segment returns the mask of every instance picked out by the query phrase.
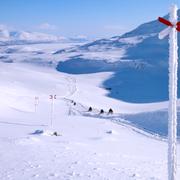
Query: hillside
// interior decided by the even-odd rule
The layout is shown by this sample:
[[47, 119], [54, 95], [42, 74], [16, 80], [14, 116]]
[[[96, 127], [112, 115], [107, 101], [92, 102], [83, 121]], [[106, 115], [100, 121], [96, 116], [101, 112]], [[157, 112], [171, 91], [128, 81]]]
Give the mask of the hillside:
[[[167, 178], [166, 169], [166, 156], [167, 146], [166, 141], [157, 136], [151, 135], [126, 123], [118, 114], [127, 113], [145, 112], [150, 109], [155, 111], [167, 106], [163, 103], [147, 104], [141, 105], [126, 103], [109, 98], [105, 96], [106, 91], [100, 87], [101, 82], [109, 77], [112, 73], [100, 73], [88, 75], [70, 75], [58, 72], [50, 68], [40, 67], [24, 64], [18, 64], [14, 63], [10, 64], [1, 63], [0, 82], [1, 89], [0, 138], [0, 143], [3, 148], [0, 149], [1, 157], [0, 180], [16, 179], [21, 180], [27, 179], [31, 180], [36, 179], [42, 180], [49, 179], [72, 179], [115, 180], [120, 178], [130, 180], [136, 179], [143, 180], [151, 179], [156, 180]], [[57, 94], [54, 106], [53, 127], [50, 126], [50, 113], [51, 101], [48, 96], [51, 94]], [[100, 108], [104, 108], [106, 112], [110, 106], [113, 108], [115, 115], [99, 115]], [[35, 96], [39, 98], [39, 101], [36, 113], [34, 108]], [[86, 111], [90, 105], [93, 107], [93, 112], [89, 113]], [[118, 124], [113, 122], [116, 117], [120, 120]], [[58, 132], [58, 136], [51, 136], [54, 131]], [[72, 100], [76, 102], [76, 106], [73, 105]]]

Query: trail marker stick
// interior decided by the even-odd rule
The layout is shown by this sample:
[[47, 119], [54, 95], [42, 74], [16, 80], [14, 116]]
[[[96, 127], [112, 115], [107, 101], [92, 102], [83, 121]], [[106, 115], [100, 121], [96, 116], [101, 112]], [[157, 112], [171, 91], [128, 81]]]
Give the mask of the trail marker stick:
[[35, 103], [34, 101], [35, 108], [35, 112], [37, 112], [37, 107], [39, 103], [39, 97], [35, 97]]
[[168, 119], [168, 180], [176, 180], [177, 162], [177, 111], [177, 83], [178, 75], [177, 77], [178, 67], [178, 54], [177, 35], [177, 31], [180, 31], [180, 22], [177, 22], [178, 17], [177, 16], [177, 7], [178, 6], [174, 5], [171, 8], [169, 21], [159, 17], [159, 21], [169, 27], [168, 28], [168, 29], [163, 30], [159, 35], [160, 39], [164, 38], [165, 36], [169, 35], [169, 98]]
[[54, 100], [56, 99], [56, 95], [50, 95], [51, 102], [51, 106], [50, 119], [50, 126], [52, 129], [53, 124], [54, 112]]

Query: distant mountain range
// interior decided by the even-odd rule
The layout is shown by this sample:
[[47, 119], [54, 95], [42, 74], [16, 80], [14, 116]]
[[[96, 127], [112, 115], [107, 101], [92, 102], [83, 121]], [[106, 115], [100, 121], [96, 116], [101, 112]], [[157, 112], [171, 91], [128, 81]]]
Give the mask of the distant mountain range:
[[4, 28], [0, 28], [0, 45], [10, 45], [15, 44], [32, 43], [36, 43], [53, 42], [77, 42], [81, 41], [82, 42], [87, 41], [86, 37], [80, 36], [75, 37], [71, 38], [67, 38], [65, 37], [59, 36], [43, 33], [38, 32], [20, 31], [9, 31], [8, 29]]

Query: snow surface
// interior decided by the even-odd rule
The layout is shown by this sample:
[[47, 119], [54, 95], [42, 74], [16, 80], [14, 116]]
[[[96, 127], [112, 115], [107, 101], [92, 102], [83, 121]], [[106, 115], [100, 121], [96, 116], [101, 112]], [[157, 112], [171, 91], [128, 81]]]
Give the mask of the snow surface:
[[[71, 39], [62, 38], [44, 34], [25, 32], [10, 32], [5, 29], [0, 30], [0, 100], [0, 157], [0, 180], [31, 180], [35, 179], [42, 180], [50, 179], [67, 180], [89, 180], [158, 180], [167, 179], [167, 153], [168, 149], [167, 140], [167, 112], [168, 104], [166, 96], [167, 66], [167, 41], [159, 41], [157, 35], [164, 27], [155, 21], [144, 24], [132, 31], [122, 36], [117, 36], [107, 39], [102, 39], [85, 43], [82, 37]], [[51, 117], [51, 101], [49, 95], [56, 95], [58, 99], [54, 100], [54, 112]], [[180, 177], [180, 163], [178, 162], [177, 176]], [[113, 109], [114, 115], [108, 115], [109, 108]], [[178, 160], [180, 148], [178, 143], [177, 152]], [[104, 109], [105, 113], [99, 115], [100, 109]], [[88, 112], [89, 106], [93, 108], [92, 112]], [[53, 126], [51, 129], [51, 118], [53, 118]], [[180, 137], [180, 125], [178, 125], [178, 132]], [[71, 74], [62, 73], [64, 64], [64, 71]], [[36, 96], [39, 100], [37, 106]], [[57, 136], [52, 134], [57, 131]], [[180, 115], [178, 110], [179, 120]]]
[[[30, 180], [37, 179], [41, 180], [50, 179], [59, 179], [63, 180], [72, 179], [115, 180], [119, 179], [126, 180], [158, 180], [167, 179], [167, 142], [162, 139], [143, 133], [139, 130], [123, 123], [115, 123], [111, 121], [111, 117], [97, 115], [100, 108], [107, 108], [111, 107], [117, 112], [122, 112], [135, 113], [135, 111], [145, 111], [148, 109], [158, 109], [166, 106], [166, 103], [162, 103], [146, 104], [142, 105], [126, 103], [109, 98], [105, 96], [107, 92], [101, 86], [102, 81], [112, 75], [112, 73], [100, 73], [85, 75], [70, 75], [58, 72], [52, 69], [45, 67], [16, 63], [9, 64], [5, 63], [0, 63], [1, 70], [0, 75], [0, 95], [1, 101], [0, 110], [0, 142], [1, 146], [0, 151], [1, 158], [0, 169], [0, 179], [3, 180], [23, 180], [27, 179]], [[54, 111], [53, 128], [50, 128], [50, 110], [51, 102], [49, 98], [49, 94], [56, 94], [57, 98], [54, 105]], [[96, 109], [89, 115], [83, 115], [90, 105]], [[39, 103], [36, 114], [34, 108], [35, 96], [39, 96]], [[59, 136], [51, 136], [52, 131], [57, 131]], [[178, 162], [178, 178], [179, 176], [180, 165]], [[72, 101], [77, 102], [77, 106], [73, 105]], [[178, 152], [180, 150], [178, 144]]]

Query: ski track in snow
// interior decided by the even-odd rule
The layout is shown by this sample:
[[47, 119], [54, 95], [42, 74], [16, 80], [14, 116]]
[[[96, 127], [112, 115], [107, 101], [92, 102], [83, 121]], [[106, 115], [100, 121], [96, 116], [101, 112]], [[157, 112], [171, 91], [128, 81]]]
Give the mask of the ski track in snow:
[[163, 141], [167, 141], [165, 137], [160, 136], [149, 131], [142, 129], [139, 127], [132, 124], [126, 120], [123, 119], [124, 114], [113, 113], [113, 115], [108, 115], [108, 112], [104, 112], [104, 114], [99, 114], [100, 110], [101, 109], [93, 109], [93, 111], [92, 112], [88, 112], [88, 107], [83, 105], [80, 103], [76, 102], [76, 106], [73, 105], [73, 100], [65, 98], [64, 100], [67, 101], [67, 105], [69, 106], [69, 115], [78, 115], [82, 116], [95, 118], [104, 119], [111, 121], [114, 123], [115, 123], [130, 129], [137, 133], [138, 133], [149, 138], [155, 139]]
[[[144, 132], [124, 122], [119, 113], [110, 116], [104, 115], [99, 115], [99, 109], [94, 109], [92, 113], [87, 112], [88, 106], [77, 102], [75, 107], [73, 104], [73, 96], [78, 92], [77, 79], [73, 76], [62, 74], [62, 85], [68, 92], [58, 92], [55, 103], [53, 129], [49, 129], [49, 114], [50, 100], [41, 98], [48, 97], [48, 93], [40, 96], [40, 102], [35, 113], [32, 111], [33, 107], [28, 111], [21, 111], [20, 105], [18, 109], [11, 108], [5, 111], [7, 116], [0, 117], [0, 144], [1, 142], [0, 155], [1, 160], [0, 167], [0, 180], [9, 180], [59, 180], [159, 180], [166, 179], [166, 144], [161, 139], [157, 141], [154, 136]], [[57, 131], [60, 136], [50, 136], [47, 131]], [[37, 130], [45, 131], [41, 134], [32, 134]], [[29, 96], [33, 96], [31, 93]], [[48, 84], [49, 82], [44, 81]], [[112, 123], [112, 121], [117, 123]], [[180, 168], [180, 163], [178, 168]]]

